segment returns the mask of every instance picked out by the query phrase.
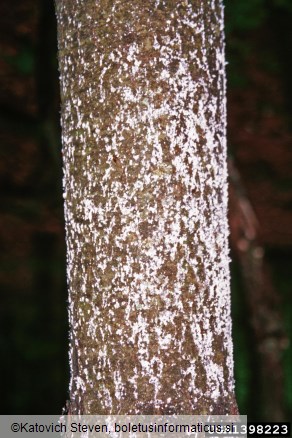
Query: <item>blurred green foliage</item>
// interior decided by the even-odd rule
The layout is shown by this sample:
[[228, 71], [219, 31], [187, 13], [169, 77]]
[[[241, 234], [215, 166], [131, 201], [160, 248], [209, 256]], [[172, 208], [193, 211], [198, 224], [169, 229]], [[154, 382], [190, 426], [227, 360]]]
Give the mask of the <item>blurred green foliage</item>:
[[246, 0], [225, 0], [225, 29], [227, 40], [231, 33], [236, 33], [243, 32], [245, 33], [250, 30], [259, 27], [264, 21], [267, 16], [266, 0], [254, 0], [250, 1]]
[[18, 73], [25, 75], [29, 75], [33, 74], [35, 67], [36, 55], [34, 50], [33, 47], [27, 46], [24, 45], [21, 49], [21, 51], [15, 56], [8, 56], [2, 55], [2, 58], [9, 64], [14, 68], [15, 68]]
[[264, 24], [265, 20], [269, 17], [270, 11], [276, 8], [285, 12], [292, 13], [292, 4], [291, 0], [224, 0], [225, 8], [225, 30], [227, 41], [230, 34], [240, 34], [240, 32], [246, 35], [251, 30], [258, 28]]

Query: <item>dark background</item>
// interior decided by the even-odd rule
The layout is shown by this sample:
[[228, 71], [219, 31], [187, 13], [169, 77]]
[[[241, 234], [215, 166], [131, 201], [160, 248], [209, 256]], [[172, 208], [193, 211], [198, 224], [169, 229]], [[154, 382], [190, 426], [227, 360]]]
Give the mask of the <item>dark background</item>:
[[[62, 172], [59, 118], [59, 93], [56, 46], [56, 24], [53, 0], [0, 0], [0, 192], [0, 282], [1, 414], [47, 414], [60, 413], [67, 397], [69, 375], [68, 364], [68, 331], [66, 301], [65, 246], [62, 195]], [[249, 420], [288, 420], [292, 418], [292, 360], [291, 337], [292, 305], [292, 91], [292, 0], [225, 0], [228, 90], [228, 153], [232, 157], [230, 207], [235, 368], [237, 397], [241, 413], [249, 415]], [[247, 231], [254, 225], [256, 231], [252, 237]], [[248, 258], [252, 252], [261, 256]], [[260, 287], [257, 278], [262, 278]]]

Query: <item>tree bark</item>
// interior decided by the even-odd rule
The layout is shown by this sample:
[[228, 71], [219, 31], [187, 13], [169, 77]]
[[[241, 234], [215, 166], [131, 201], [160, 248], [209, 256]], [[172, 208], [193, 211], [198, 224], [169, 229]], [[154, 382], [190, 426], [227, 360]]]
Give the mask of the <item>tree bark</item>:
[[218, 0], [146, 0], [99, 0], [56, 0], [62, 109], [65, 214], [67, 242], [67, 271], [69, 290], [70, 350], [71, 379], [70, 386], [70, 413], [103, 414], [235, 414], [237, 410], [234, 394], [230, 307], [227, 207], [227, 183], [225, 109], [225, 69], [222, 2]]

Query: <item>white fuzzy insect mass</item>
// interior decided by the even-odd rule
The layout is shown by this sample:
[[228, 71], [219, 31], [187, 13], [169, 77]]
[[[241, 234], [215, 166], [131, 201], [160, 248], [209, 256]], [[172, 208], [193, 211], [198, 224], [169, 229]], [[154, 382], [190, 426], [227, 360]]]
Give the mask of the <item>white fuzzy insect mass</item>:
[[198, 406], [208, 406], [210, 411], [233, 392], [233, 375], [230, 306], [227, 208], [227, 185], [225, 123], [225, 72], [222, 6], [219, 0], [208, 0], [203, 2], [152, 0], [142, 2], [77, 0], [70, 2], [59, 0], [57, 7], [59, 32], [64, 170], [64, 187], [71, 338], [71, 399], [84, 400], [86, 413], [135, 413], [144, 412], [197, 413]]

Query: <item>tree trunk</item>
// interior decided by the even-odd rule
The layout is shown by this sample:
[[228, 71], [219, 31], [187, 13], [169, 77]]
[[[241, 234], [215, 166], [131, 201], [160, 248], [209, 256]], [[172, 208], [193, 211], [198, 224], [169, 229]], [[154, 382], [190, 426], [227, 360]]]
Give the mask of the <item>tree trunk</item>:
[[69, 298], [71, 380], [70, 385], [70, 412], [92, 414], [224, 414], [237, 412], [234, 393], [230, 306], [227, 207], [227, 178], [225, 124], [225, 71], [222, 5], [220, 0], [201, 1], [129, 0], [56, 0], [62, 109], [65, 216], [66, 221]]

